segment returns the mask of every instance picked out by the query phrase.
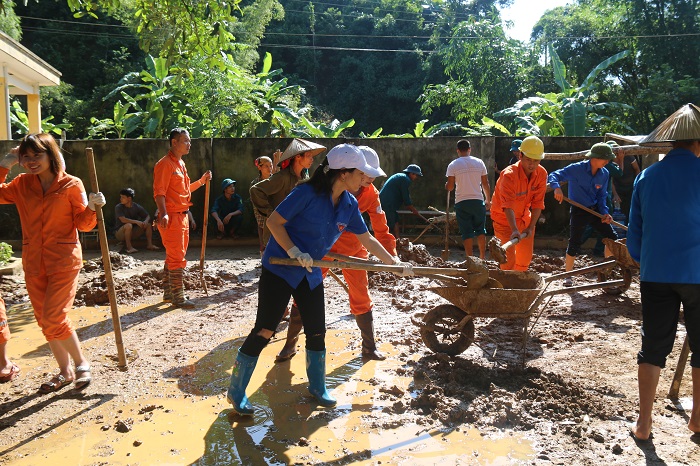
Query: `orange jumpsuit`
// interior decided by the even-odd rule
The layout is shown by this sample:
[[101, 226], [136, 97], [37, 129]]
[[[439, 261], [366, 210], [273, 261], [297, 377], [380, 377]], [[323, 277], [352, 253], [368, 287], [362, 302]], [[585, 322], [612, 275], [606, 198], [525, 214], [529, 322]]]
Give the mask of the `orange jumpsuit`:
[[[378, 190], [374, 186], [362, 187], [357, 197], [359, 211], [369, 215], [376, 239], [383, 245], [385, 249], [393, 255], [396, 255], [396, 238], [391, 234], [387, 224], [386, 216], [381, 207]], [[368, 289], [368, 280], [367, 271], [344, 269], [343, 274], [349, 289], [350, 310], [353, 315], [364, 314], [372, 310], [372, 303]], [[368, 253], [355, 234], [344, 231], [329, 252], [364, 258], [368, 258]], [[328, 269], [322, 269], [324, 278], [327, 273]]]
[[201, 187], [202, 183], [198, 180], [191, 184], [184, 161], [176, 159], [170, 152], [158, 161], [154, 167], [154, 181], [153, 185], [154, 197], [164, 196], [167, 213], [169, 217], [168, 227], [164, 229], [158, 224], [161, 239], [166, 251], [166, 266], [169, 270], [184, 269], [187, 264], [185, 257], [189, 242], [189, 232], [188, 211], [191, 204], [191, 192]]
[[20, 218], [23, 236], [22, 259], [27, 291], [34, 310], [35, 317], [47, 341], [67, 339], [74, 329], [67, 313], [72, 307], [77, 287], [79, 270], [82, 266], [82, 253], [77, 230], [90, 231], [96, 226], [96, 213], [87, 207], [87, 197], [81, 180], [64, 172], [58, 174], [49, 189], [44, 193], [38, 175], [20, 174], [8, 184], [4, 183], [8, 170], [0, 167], [0, 204], [16, 204]]
[[[500, 175], [492, 198], [491, 215], [495, 236], [503, 243], [509, 241], [512, 231], [505, 214], [504, 209], [513, 209], [515, 216], [517, 228], [521, 232], [530, 225], [531, 215], [531, 209], [544, 209], [544, 197], [546, 189], [547, 171], [539, 165], [528, 179], [519, 161], [504, 169]], [[510, 270], [523, 271], [527, 270], [532, 259], [534, 244], [534, 227], [532, 234], [507, 250], [506, 263], [500, 265], [501, 270]]]
[[10, 338], [9, 324], [7, 320], [6, 310], [4, 300], [0, 296], [0, 344], [7, 342]]

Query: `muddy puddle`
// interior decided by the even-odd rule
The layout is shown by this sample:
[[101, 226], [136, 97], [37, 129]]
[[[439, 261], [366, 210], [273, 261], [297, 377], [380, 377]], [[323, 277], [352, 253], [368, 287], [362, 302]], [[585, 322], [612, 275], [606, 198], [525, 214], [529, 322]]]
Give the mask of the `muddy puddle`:
[[[408, 414], [405, 409], [416, 401], [425, 384], [413, 378], [406, 369], [419, 358], [399, 358], [395, 349], [386, 343], [380, 347], [390, 357], [385, 361], [363, 362], [351, 348], [359, 336], [356, 331], [340, 329], [327, 332], [327, 381], [339, 403], [334, 410], [317, 407], [308, 394], [303, 351], [290, 361], [275, 365], [274, 356], [283, 346], [284, 331], [263, 352], [247, 391], [256, 409], [254, 418], [243, 418], [232, 412], [224, 397], [234, 353], [244, 338], [227, 339], [216, 348], [166, 362], [161, 378], [144, 377], [137, 348], [130, 349], [129, 370], [118, 373], [113, 356], [97, 354], [97, 347], [111, 340], [109, 308], [91, 307], [78, 309], [73, 318], [80, 329], [88, 351], [92, 353], [96, 376], [109, 372], [114, 379], [112, 386], [98, 385], [80, 395], [67, 390], [55, 395], [45, 395], [34, 410], [49, 409], [53, 399], [62, 401], [62, 409], [53, 422], [37, 425], [34, 433], [22, 443], [0, 450], [13, 465], [60, 464], [112, 465], [157, 464], [392, 464], [421, 465], [447, 461], [447, 464], [510, 464], [514, 461], [527, 461], [533, 454], [530, 443], [515, 433], [483, 436], [475, 427], [449, 427], [429, 420], [430, 414]], [[24, 373], [50, 374], [53, 362], [28, 306], [17, 305], [11, 309], [15, 320], [13, 350]], [[2, 427], [35, 420], [26, 406], [38, 395], [27, 395], [27, 386], [15, 386], [15, 397], [25, 393], [19, 400], [3, 403]], [[129, 393], [121, 380], [140, 378], [140, 383], [152, 386], [147, 392]], [[143, 308], [122, 309], [123, 319], [143, 312]]]

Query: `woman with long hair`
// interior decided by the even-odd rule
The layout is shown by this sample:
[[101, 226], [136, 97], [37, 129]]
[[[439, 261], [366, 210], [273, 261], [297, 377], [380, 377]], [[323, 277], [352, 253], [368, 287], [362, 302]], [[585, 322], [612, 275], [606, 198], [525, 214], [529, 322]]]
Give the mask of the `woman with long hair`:
[[[309, 390], [321, 406], [334, 407], [337, 401], [329, 394], [325, 384], [325, 304], [321, 269], [313, 266], [313, 261], [322, 259], [341, 234], [346, 231], [356, 234], [363, 246], [386, 264], [400, 264], [403, 268], [402, 275], [413, 275], [411, 264], [402, 262], [391, 254], [369, 233], [359, 210], [357, 200], [349, 193], [359, 190], [364, 176], [376, 177], [381, 173], [368, 164], [360, 150], [350, 144], [342, 144], [333, 148], [308, 182], [300, 184], [277, 207], [267, 220], [267, 225], [272, 235], [263, 255], [259, 290], [257, 315], [255, 325], [238, 352], [226, 398], [240, 415], [253, 415], [253, 408], [248, 401], [245, 391], [260, 354], [273, 335], [292, 296], [296, 301], [306, 334], [306, 362]], [[296, 259], [302, 267], [270, 264], [270, 258], [286, 256]]]
[[[74, 382], [76, 391], [85, 388], [92, 380], [90, 364], [84, 355], [77, 334], [67, 314], [72, 307], [78, 284], [78, 276], [82, 263], [82, 252], [78, 237], [78, 231], [91, 231], [96, 225], [96, 206], [105, 204], [103, 193], [91, 193], [88, 199], [81, 179], [65, 172], [65, 164], [59, 148], [52, 136], [44, 133], [27, 135], [22, 141], [17, 151], [18, 160], [9, 153], [0, 165], [0, 204], [16, 204], [21, 223], [23, 238], [22, 259], [27, 291], [34, 310], [35, 317], [59, 366], [59, 372], [39, 388], [42, 393], [54, 392]], [[8, 183], [4, 183], [10, 167], [18, 162], [26, 170]]]

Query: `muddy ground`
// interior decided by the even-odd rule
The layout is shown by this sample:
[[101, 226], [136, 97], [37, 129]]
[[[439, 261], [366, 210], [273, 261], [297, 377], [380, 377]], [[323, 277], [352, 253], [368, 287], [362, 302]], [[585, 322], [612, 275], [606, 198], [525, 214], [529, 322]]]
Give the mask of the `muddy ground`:
[[[599, 289], [555, 296], [543, 306], [525, 350], [526, 368], [520, 366], [523, 321], [477, 317], [475, 343], [457, 357], [428, 351], [410, 317], [448, 302], [428, 289], [442, 284], [425, 277], [399, 278], [389, 273], [370, 273], [370, 286], [375, 305], [375, 325], [381, 349], [390, 354], [389, 361], [361, 363], [359, 333], [348, 313], [347, 298], [339, 284], [329, 277], [325, 281], [329, 335], [329, 385], [351, 400], [334, 410], [315, 409], [304, 395], [304, 370], [292, 367], [295, 410], [289, 415], [273, 398], [291, 392], [277, 378], [279, 368], [272, 363], [256, 371], [266, 380], [250, 399], [266, 405], [249, 423], [232, 415], [223, 396], [235, 351], [254, 322], [260, 269], [256, 246], [208, 249], [204, 276], [209, 294], [203, 295], [197, 251], [190, 251], [186, 285], [197, 310], [175, 310], [160, 302], [163, 253], [145, 251], [129, 256], [111, 253], [129, 370], [119, 371], [106, 289], [97, 252], [87, 254], [73, 318], [93, 366], [95, 381], [83, 394], [67, 389], [57, 394], [39, 395], [36, 389], [55, 369], [47, 346], [36, 330], [21, 275], [0, 277], [0, 290], [10, 310], [9, 319], [14, 336], [7, 349], [22, 369], [21, 377], [0, 387], [0, 464], [37, 464], [47, 459], [89, 464], [473, 464], [700, 464], [697, 441], [686, 428], [690, 406], [690, 375], [687, 369], [677, 402], [666, 398], [684, 334], [683, 329], [662, 377], [655, 406], [654, 439], [648, 442], [634, 442], [627, 427], [635, 419], [637, 393], [635, 356], [639, 346], [640, 307], [638, 277], [626, 293], [614, 296]], [[440, 260], [440, 249], [403, 244], [400, 255], [416, 264], [435, 267], [460, 267], [464, 252], [452, 250], [449, 262]], [[562, 251], [539, 251], [532, 268], [544, 277], [563, 268]], [[398, 431], [398, 443], [412, 448], [359, 448], [357, 436], [366, 431], [369, 445]], [[201, 415], [209, 431], [183, 435], [168, 417], [173, 415], [194, 427]], [[444, 452], [420, 448], [423, 432], [442, 439]], [[283, 322], [273, 343], [264, 353], [269, 360], [280, 347], [287, 325]], [[577, 277], [576, 284], [596, 283], [596, 276]], [[599, 259], [583, 256], [576, 266], [595, 264]], [[161, 434], [154, 440], [143, 431], [149, 428]], [[486, 452], [486, 440], [500, 446]], [[303, 365], [303, 351], [292, 363]], [[348, 422], [339, 435], [336, 423]], [[143, 456], [149, 445], [153, 452], [170, 451]], [[406, 434], [405, 425], [419, 426]], [[77, 460], [74, 445], [81, 444]]]

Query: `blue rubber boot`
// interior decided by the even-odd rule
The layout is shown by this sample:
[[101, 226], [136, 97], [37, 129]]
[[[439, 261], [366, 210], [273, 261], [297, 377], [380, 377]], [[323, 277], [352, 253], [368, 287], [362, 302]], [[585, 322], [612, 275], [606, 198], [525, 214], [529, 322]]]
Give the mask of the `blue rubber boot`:
[[314, 351], [306, 349], [306, 366], [307, 376], [309, 380], [309, 391], [317, 400], [319, 404], [325, 407], [332, 407], [337, 404], [337, 400], [332, 397], [326, 389], [325, 379], [326, 371], [325, 373], [326, 366], [325, 362], [326, 351]]
[[236, 360], [233, 367], [229, 388], [227, 392], [227, 401], [233, 405], [233, 409], [240, 415], [253, 415], [254, 411], [253, 407], [248, 401], [245, 391], [258, 361], [258, 357], [252, 357], [242, 353], [239, 348]]

